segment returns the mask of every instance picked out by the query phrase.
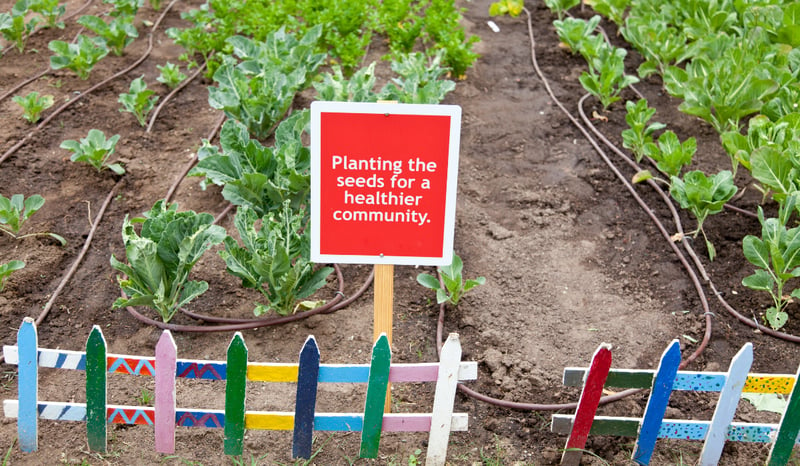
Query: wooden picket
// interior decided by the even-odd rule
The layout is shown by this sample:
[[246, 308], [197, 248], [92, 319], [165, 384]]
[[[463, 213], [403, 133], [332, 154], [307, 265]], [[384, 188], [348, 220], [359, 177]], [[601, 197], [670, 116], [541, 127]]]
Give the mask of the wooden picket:
[[[223, 449], [227, 455], [241, 455], [245, 430], [293, 430], [292, 447], [293, 458], [310, 458], [313, 433], [321, 431], [362, 432], [361, 457], [376, 457], [382, 432], [429, 432], [427, 465], [444, 465], [450, 431], [467, 431], [468, 417], [466, 413], [452, 413], [457, 382], [477, 379], [477, 362], [461, 362], [461, 349], [457, 334], [450, 335], [442, 351], [442, 363], [392, 364], [388, 340], [384, 334], [375, 342], [371, 364], [320, 364], [320, 353], [315, 339], [311, 335], [300, 350], [298, 364], [249, 363], [244, 339], [238, 331], [229, 344], [226, 361], [187, 360], [178, 358], [176, 345], [169, 331], [164, 331], [155, 348], [155, 357], [106, 354], [107, 345], [99, 326], [92, 329], [84, 352], [39, 348], [35, 326], [31, 319], [26, 319], [19, 329], [17, 346], [3, 346], [5, 362], [19, 365], [19, 400], [4, 400], [3, 407], [6, 418], [17, 418], [21, 451], [36, 451], [38, 438], [38, 419], [86, 422], [88, 444], [93, 451], [105, 451], [107, 423], [153, 425], [155, 435], [155, 450], [162, 453], [175, 453], [175, 427], [198, 427], [224, 429]], [[38, 366], [86, 371], [87, 404], [38, 400]], [[155, 377], [155, 407], [110, 405], [106, 398], [108, 372]], [[388, 383], [437, 382], [432, 413], [383, 413]], [[193, 378], [225, 381], [225, 410], [212, 410], [177, 408], [175, 378]], [[318, 383], [368, 383], [365, 410], [361, 413], [316, 413]], [[248, 382], [288, 382], [297, 384], [294, 412], [246, 411], [245, 397]]]
[[[594, 399], [599, 399], [604, 386], [620, 388], [650, 388], [651, 392], [642, 418], [602, 416], [593, 416], [589, 423], [589, 434], [636, 437], [632, 458], [637, 464], [648, 465], [658, 439], [674, 439], [704, 441], [699, 465], [717, 465], [725, 442], [755, 442], [772, 444], [767, 462], [769, 466], [787, 465], [794, 445], [800, 444], [800, 384], [796, 383], [800, 376], [800, 368], [796, 375], [748, 374], [753, 359], [752, 344], [748, 343], [734, 357], [727, 372], [699, 372], [678, 370], [681, 359], [679, 341], [673, 340], [663, 354], [657, 370], [640, 370], [610, 369], [610, 365], [596, 364], [594, 358], [590, 368], [566, 368], [564, 372], [564, 385], [584, 387], [576, 414], [555, 414], [552, 418], [552, 432], [570, 435], [570, 441], [577, 431], [586, 430], [586, 420], [581, 418], [582, 402], [589, 392], [594, 392]], [[780, 425], [732, 422], [742, 392], [791, 394]], [[663, 419], [671, 393], [677, 391], [720, 392], [716, 408], [711, 421]], [[567, 446], [571, 454], [563, 457], [562, 464], [579, 464], [582, 444], [570, 445], [569, 440]], [[605, 384], [596, 384], [599, 379], [605, 380]], [[595, 357], [606, 345], [601, 345]]]

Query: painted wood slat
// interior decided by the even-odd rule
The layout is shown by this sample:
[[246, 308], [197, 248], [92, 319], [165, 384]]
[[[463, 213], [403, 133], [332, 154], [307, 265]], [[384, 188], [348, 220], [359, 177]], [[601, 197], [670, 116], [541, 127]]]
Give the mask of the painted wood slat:
[[38, 366], [37, 359], [38, 337], [33, 318], [25, 317], [22, 324], [17, 333], [17, 342], [19, 350], [18, 369], [18, 383], [19, 415], [17, 425], [18, 436], [21, 452], [32, 452], [38, 449]]
[[[796, 383], [789, 398], [787, 406], [782, 416], [777, 436], [775, 442], [770, 451], [767, 461], [768, 466], [776, 466], [788, 463], [794, 446], [798, 440], [798, 433], [800, 433], [800, 384]], [[800, 367], [796, 375], [796, 380], [800, 379]]]
[[164, 330], [156, 345], [155, 354], [155, 424], [154, 431], [156, 452], [171, 454], [175, 451], [176, 380], [177, 362], [177, 347], [169, 330]]
[[225, 455], [243, 455], [243, 443], [245, 428], [245, 409], [246, 379], [248, 351], [241, 332], [236, 332], [227, 350], [227, 371], [225, 403], [224, 448]]
[[377, 340], [373, 346], [368, 385], [364, 412], [360, 451], [360, 458], [373, 458], [377, 457], [383, 420], [388, 382], [389, 369], [391, 361], [391, 351], [387, 336], [383, 333]]
[[433, 404], [429, 438], [426, 456], [426, 465], [437, 466], [444, 466], [446, 458], [448, 443], [450, 435], [450, 428], [458, 380], [457, 376], [462, 352], [458, 333], [451, 333], [443, 345], [440, 356], [439, 368]]
[[753, 360], [753, 347], [751, 343], [746, 343], [735, 356], [732, 360], [729, 369], [726, 382], [720, 393], [716, 408], [711, 420], [708, 432], [701, 454], [699, 462], [700, 466], [717, 466], [726, 440], [728, 427], [733, 420], [744, 385]]
[[644, 413], [638, 438], [631, 458], [640, 465], [647, 465], [654, 450], [659, 431], [668, 403], [681, 358], [680, 345], [679, 341], [675, 338], [664, 352], [657, 369], [650, 395]]
[[247, 380], [252, 381], [267, 382], [290, 383], [297, 382], [298, 376], [298, 364], [256, 363], [249, 363], [247, 367]]
[[292, 454], [294, 458], [300, 458], [309, 459], [311, 455], [314, 429], [314, 418], [316, 406], [320, 359], [320, 353], [314, 336], [309, 336], [302, 347], [299, 357], [299, 368], [297, 374], [297, 382], [295, 402], [295, 413], [293, 431]]
[[87, 437], [90, 450], [105, 453], [107, 444], [107, 415], [106, 411], [107, 397], [107, 373], [106, 354], [107, 348], [105, 339], [99, 326], [95, 325], [91, 331], [86, 344], [86, 423]]
[[569, 466], [578, 466], [597, 410], [612, 360], [611, 346], [605, 343], [600, 345], [594, 354], [579, 400], [571, 432], [562, 455], [561, 464]]

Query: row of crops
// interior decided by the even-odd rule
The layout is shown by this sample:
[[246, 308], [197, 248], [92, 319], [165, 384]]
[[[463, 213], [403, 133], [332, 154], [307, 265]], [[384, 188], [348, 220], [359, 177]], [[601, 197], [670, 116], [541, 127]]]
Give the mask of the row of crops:
[[[174, 89], [188, 79], [181, 70], [202, 69], [213, 83], [208, 89], [208, 103], [227, 117], [219, 132], [219, 144], [203, 139], [191, 176], [203, 177], [202, 185], [220, 185], [222, 196], [237, 208], [234, 237], [216, 223], [212, 214], [180, 210], [166, 199], [159, 200], [141, 217], [124, 219], [122, 234], [126, 258], [110, 257], [112, 267], [121, 273], [119, 284], [124, 295], [113, 306], [148, 306], [165, 322], [208, 289], [208, 283], [189, 279], [191, 270], [204, 254], [217, 245], [228, 272], [263, 295], [263, 301], [255, 304], [254, 313], [287, 315], [297, 311], [301, 301], [324, 286], [333, 269], [312, 264], [309, 258], [310, 149], [303, 142], [308, 140], [309, 110], [295, 107], [296, 97], [302, 92], [311, 92], [314, 99], [369, 102], [385, 99], [408, 103], [437, 103], [456, 87], [453, 78], [462, 77], [478, 56], [471, 50], [478, 37], [468, 37], [459, 23], [462, 14], [452, 0], [392, 1], [298, 0], [274, 1], [212, 0], [181, 15], [187, 27], [167, 29], [166, 35], [185, 50], [181, 64], [164, 63], [156, 80]], [[87, 80], [95, 66], [109, 54], [120, 55], [139, 37], [137, 15], [145, 0], [110, 0], [107, 15], [79, 17], [76, 22], [85, 28], [72, 42], [50, 41], [50, 69], [67, 71]], [[8, 44], [5, 53], [24, 53], [27, 38], [38, 27], [64, 27], [64, 7], [55, 0], [19, 0], [10, 12], [0, 14], [0, 31]], [[63, 141], [60, 147], [72, 153], [72, 159], [124, 177], [126, 168], [112, 160], [119, 137], [92, 128], [84, 139]], [[21, 195], [0, 198], [0, 223], [0, 228], [18, 233], [21, 226], [45, 201], [35, 193], [26, 199]], [[131, 113], [143, 127], [159, 98], [142, 77], [132, 80], [129, 92], [119, 95], [120, 111]], [[34, 125], [53, 104], [53, 97], [31, 93], [13, 97]], [[393, 76], [379, 87], [375, 62], [363, 63], [371, 43], [382, 48]], [[12, 261], [0, 265], [0, 282], [25, 264]], [[152, 0], [148, 6], [154, 10], [171, 8]]]
[[[763, 195], [763, 202], [775, 201], [777, 213], [769, 217], [758, 207], [761, 235], [747, 235], [743, 240], [743, 254], [756, 270], [742, 281], [745, 287], [770, 294], [773, 304], [765, 313], [765, 319], [773, 329], [782, 328], [788, 320], [787, 305], [800, 296], [795, 278], [800, 277], [800, 229], [795, 218], [800, 209], [800, 38], [800, 3], [785, 0], [679, 0], [668, 2], [649, 0], [594, 0], [587, 2], [598, 14], [586, 20], [569, 16], [569, 10], [578, 5], [579, 0], [545, 0], [545, 4], [560, 18], [553, 23], [559, 37], [572, 53], [584, 57], [588, 68], [579, 78], [582, 85], [606, 110], [621, 98], [622, 90], [644, 79], [660, 78], [665, 91], [682, 101], [678, 110], [706, 121], [719, 135], [720, 142], [729, 156], [729, 167], [714, 174], [691, 169], [697, 146], [694, 137], [682, 140], [665, 125], [654, 120], [656, 111], [645, 99], [625, 101], [627, 129], [622, 132], [623, 145], [640, 163], [644, 158], [655, 166], [657, 171], [641, 170], [633, 181], [655, 180], [668, 188], [671, 198], [696, 219], [697, 227], [692, 236], [703, 235], [711, 261], [717, 252], [702, 228], [705, 220], [718, 212], [744, 187], [735, 185], [737, 170], [745, 169]], [[626, 72], [626, 49], [612, 45], [599, 27], [602, 17], [614, 24], [621, 35], [644, 59], [634, 75]], [[492, 14], [520, 14], [522, 1], [506, 0], [492, 5]]]

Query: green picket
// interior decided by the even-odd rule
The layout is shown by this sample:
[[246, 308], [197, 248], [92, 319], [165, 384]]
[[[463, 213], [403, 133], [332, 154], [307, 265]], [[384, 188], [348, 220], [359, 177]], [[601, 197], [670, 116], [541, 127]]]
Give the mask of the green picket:
[[378, 451], [382, 426], [391, 360], [391, 350], [386, 334], [381, 334], [373, 347], [363, 421], [360, 452], [360, 458], [376, 458]]
[[86, 344], [86, 421], [87, 437], [90, 450], [105, 453], [107, 444], [107, 416], [106, 412], [107, 396], [107, 389], [106, 342], [100, 329], [96, 324], [92, 329]]
[[225, 400], [224, 449], [225, 455], [243, 455], [243, 443], [245, 428], [245, 403], [248, 351], [241, 333], [237, 331], [227, 349], [227, 368]]

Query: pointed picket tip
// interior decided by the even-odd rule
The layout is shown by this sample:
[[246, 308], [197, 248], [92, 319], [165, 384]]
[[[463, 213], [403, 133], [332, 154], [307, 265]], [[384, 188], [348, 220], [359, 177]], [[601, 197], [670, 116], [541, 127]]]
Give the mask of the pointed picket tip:
[[315, 338], [313, 335], [309, 335], [303, 345], [300, 352], [300, 357], [311, 352], [316, 353], [318, 356], [320, 353], [319, 348]]
[[165, 329], [160, 336], [156, 346], [156, 352], [159, 352], [160, 349], [165, 350], [174, 349], [174, 351], [177, 351], [177, 346], [173, 336], [170, 331]]
[[241, 332], [237, 331], [232, 337], [228, 347], [229, 351], [233, 347], [242, 347], [246, 352], [247, 347], [243, 336]]

